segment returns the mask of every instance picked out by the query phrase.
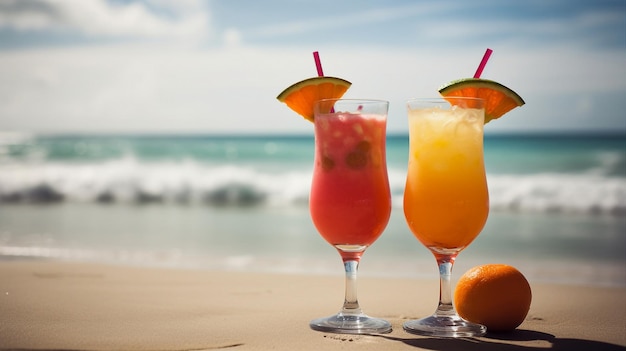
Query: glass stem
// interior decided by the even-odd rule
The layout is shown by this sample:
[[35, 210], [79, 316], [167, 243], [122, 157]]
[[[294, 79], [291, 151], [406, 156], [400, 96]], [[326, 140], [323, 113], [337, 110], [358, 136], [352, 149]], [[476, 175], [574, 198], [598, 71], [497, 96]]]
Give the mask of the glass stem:
[[444, 317], [447, 316], [455, 316], [456, 314], [453, 306], [452, 299], [451, 274], [455, 258], [455, 256], [437, 256], [437, 261], [439, 269], [440, 281], [440, 288], [439, 303], [435, 315]]
[[357, 315], [362, 313], [358, 300], [357, 295], [357, 273], [358, 269], [359, 261], [358, 259], [350, 259], [344, 260], [345, 276], [345, 297], [343, 307], [341, 313], [345, 315]]

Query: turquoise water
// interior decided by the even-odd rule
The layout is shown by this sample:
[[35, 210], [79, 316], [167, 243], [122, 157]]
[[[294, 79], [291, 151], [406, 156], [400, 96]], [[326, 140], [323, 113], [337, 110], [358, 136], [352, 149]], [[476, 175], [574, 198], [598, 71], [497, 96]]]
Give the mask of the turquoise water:
[[[313, 157], [313, 136], [136, 136], [128, 135], [106, 136], [43, 136], [16, 134], [0, 134], [0, 254], [4, 257], [46, 257], [58, 259], [103, 261], [130, 264], [334, 274], [341, 271], [336, 253], [317, 234], [309, 219], [307, 204]], [[487, 226], [475, 242], [459, 256], [456, 269], [462, 270], [476, 264], [498, 261], [519, 266], [533, 279], [626, 286], [626, 134], [616, 135], [520, 135], [510, 136], [486, 135], [485, 156], [490, 194], [491, 211]], [[413, 276], [436, 274], [430, 254], [412, 237], [404, 222], [401, 205], [408, 150], [408, 136], [392, 135], [387, 140], [388, 168], [394, 203], [392, 217], [385, 233], [367, 252], [361, 267], [362, 274]]]

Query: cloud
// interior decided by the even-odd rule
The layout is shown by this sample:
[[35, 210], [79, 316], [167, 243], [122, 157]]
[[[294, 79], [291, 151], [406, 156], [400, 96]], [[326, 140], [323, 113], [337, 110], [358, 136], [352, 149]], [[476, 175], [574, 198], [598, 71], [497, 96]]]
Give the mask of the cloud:
[[[306, 48], [263, 48], [238, 45], [207, 49], [169, 47], [147, 44], [117, 45], [46, 49], [0, 53], [0, 130], [125, 132], [310, 132], [310, 126], [274, 98], [280, 91], [297, 80], [316, 75], [311, 52]], [[527, 105], [491, 126], [490, 130], [513, 128], [560, 129], [577, 117], [571, 112], [581, 97], [593, 101], [607, 93], [622, 94], [626, 91], [626, 74], [623, 70], [623, 54], [609, 55], [569, 48], [559, 48], [547, 55], [543, 50], [522, 50], [514, 48], [496, 48], [484, 74], [513, 88], [527, 100]], [[368, 55], [351, 47], [330, 46], [321, 51], [325, 71], [354, 82], [346, 97], [367, 97], [391, 100], [389, 130], [396, 131], [406, 128], [404, 102], [409, 97], [436, 95], [436, 88], [447, 81], [472, 74], [485, 49], [474, 47], [476, 56], [469, 60], [456, 48], [426, 52], [416, 49], [379, 49], [368, 46]], [[607, 125], [620, 104], [601, 101], [592, 105], [597, 117], [592, 121], [581, 121], [594, 127]], [[585, 71], [588, 65], [596, 65], [596, 71]], [[563, 56], [570, 58], [566, 63], [559, 61]]]
[[222, 39], [225, 45], [229, 47], [236, 46], [240, 45], [242, 41], [242, 35], [240, 31], [236, 29], [232, 28], [231, 28], [224, 30], [224, 31], [222, 35]]
[[[236, 7], [208, 9], [202, 2], [156, 0], [137, 2], [24, 0], [20, 1], [0, 1], [0, 26], [18, 31], [76, 31], [89, 38], [111, 38], [86, 44], [46, 46], [0, 50], [0, 129], [51, 132], [83, 131], [96, 132], [311, 132], [310, 126], [274, 98], [281, 90], [296, 81], [316, 74], [311, 51], [320, 50], [326, 74], [342, 77], [354, 82], [346, 97], [383, 98], [391, 101], [389, 131], [406, 129], [404, 102], [409, 97], [437, 95], [436, 88], [451, 80], [472, 75], [487, 46], [495, 50], [482, 77], [499, 81], [515, 90], [526, 99], [527, 105], [490, 126], [490, 130], [547, 129], [600, 127], [605, 128], [624, 123], [621, 111], [626, 110], [626, 72], [623, 68], [626, 56], [623, 45], [588, 47], [611, 31], [601, 23], [609, 22], [612, 28], [623, 28], [623, 19], [601, 9], [577, 15], [523, 19], [513, 18], [492, 20], [487, 27], [480, 17], [460, 15], [475, 8], [473, 3], [462, 10], [448, 11], [453, 2], [434, 2], [348, 12], [339, 3], [334, 13], [303, 21], [284, 22], [277, 19], [291, 17], [255, 3], [260, 12], [240, 19]], [[190, 41], [196, 44], [208, 33], [212, 35], [210, 16], [215, 13], [226, 26], [214, 29], [222, 45], [179, 45]], [[321, 38], [317, 31], [324, 30], [341, 35]], [[261, 39], [278, 37], [270, 46]], [[356, 39], [345, 36], [346, 32], [357, 33]], [[149, 40], [125, 41], [129, 37]], [[382, 32], [377, 42], [371, 38]], [[593, 114], [593, 119], [582, 117]]]
[[[330, 15], [320, 15], [303, 19], [296, 19], [289, 21], [282, 21], [269, 25], [250, 29], [249, 35], [254, 38], [277, 37], [291, 36], [303, 34], [313, 34], [323, 30], [347, 28], [361, 25], [370, 26], [392, 21], [409, 18], [418, 15], [422, 15], [426, 16], [452, 8], [453, 5], [449, 3], [437, 3], [430, 2], [426, 3], [392, 7], [387, 6], [370, 9], [351, 8], [344, 11], [332, 11]], [[319, 13], [324, 14], [321, 10]]]
[[595, 6], [577, 4], [565, 10], [557, 3], [546, 4], [541, 1], [517, 3], [504, 3], [496, 1], [465, 2], [461, 1], [422, 1], [417, 3], [398, 5], [370, 2], [368, 6], [346, 8], [342, 3], [333, 4], [333, 11], [313, 11], [289, 12], [287, 17], [283, 12], [268, 10], [259, 14], [265, 21], [246, 26], [242, 22], [237, 24], [247, 40], [266, 40], [336, 42], [344, 41], [366, 43], [417, 45], [431, 47], [455, 45], [470, 45], [482, 41], [504, 43], [512, 41], [525, 46], [543, 46], [565, 41], [575, 44], [583, 43], [588, 46], [609, 45], [623, 45], [626, 35], [623, 30], [626, 25], [623, 11], [616, 11], [607, 3]]
[[581, 98], [576, 101], [575, 102], [575, 109], [578, 114], [584, 116], [589, 116], [593, 111], [594, 105], [593, 101], [590, 97], [586, 96]]
[[89, 36], [98, 37], [163, 38], [173, 37], [180, 38], [203, 38], [211, 33], [209, 13], [203, 7], [202, 2], [190, 0], [177, 2], [149, 1], [145, 3], [135, 2], [121, 4], [111, 3], [103, 0], [74, 1], [70, 0], [8, 0], [0, 3], [0, 27], [10, 28], [19, 31], [49, 31], [78, 33]]

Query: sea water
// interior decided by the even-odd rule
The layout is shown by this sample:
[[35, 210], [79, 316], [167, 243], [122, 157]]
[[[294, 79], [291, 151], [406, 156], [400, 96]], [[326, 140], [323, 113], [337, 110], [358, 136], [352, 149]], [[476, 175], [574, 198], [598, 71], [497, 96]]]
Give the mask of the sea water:
[[[343, 274], [338, 253], [316, 233], [307, 209], [314, 153], [313, 135], [266, 136], [227, 135], [65, 135], [49, 136], [0, 133], [0, 258], [9, 259], [26, 257], [149, 266], [277, 272], [304, 274]], [[506, 263], [516, 266], [533, 281], [626, 286], [626, 134], [609, 135], [486, 135], [484, 148], [491, 209], [487, 224], [477, 239], [460, 254], [455, 267], [456, 277], [471, 266], [486, 263]], [[387, 141], [387, 162], [393, 201], [392, 217], [383, 235], [367, 251], [361, 263], [360, 274], [395, 277], [436, 277], [436, 266], [431, 254], [410, 234], [402, 213], [402, 199], [408, 159], [408, 135], [389, 135]]]

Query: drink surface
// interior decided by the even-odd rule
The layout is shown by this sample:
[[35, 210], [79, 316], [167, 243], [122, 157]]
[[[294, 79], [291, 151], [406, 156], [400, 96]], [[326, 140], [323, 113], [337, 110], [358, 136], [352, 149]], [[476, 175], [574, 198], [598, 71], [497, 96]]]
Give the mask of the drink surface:
[[333, 113], [315, 116], [315, 163], [310, 198], [310, 211], [312, 219], [319, 233], [332, 245], [350, 247], [369, 246], [381, 235], [389, 220], [391, 209], [391, 201], [386, 162], [385, 140], [386, 134], [386, 118], [382, 115], [350, 114], [346, 113]]
[[410, 138], [408, 171], [404, 197], [404, 211], [407, 222], [414, 235], [427, 247], [436, 252], [458, 252], [468, 245], [480, 233], [487, 219], [489, 208], [489, 201], [483, 157], [483, 121], [482, 110], [472, 109], [460, 109], [444, 110], [431, 108], [422, 110], [409, 110], [409, 132]]

